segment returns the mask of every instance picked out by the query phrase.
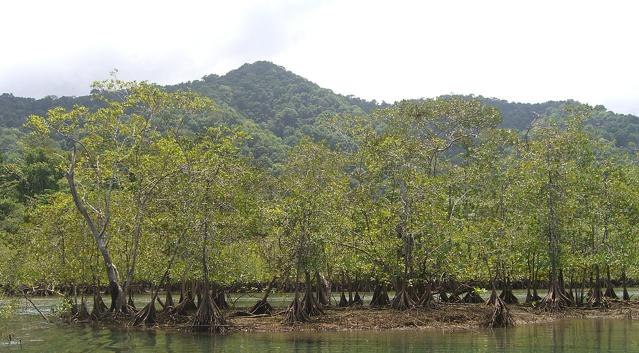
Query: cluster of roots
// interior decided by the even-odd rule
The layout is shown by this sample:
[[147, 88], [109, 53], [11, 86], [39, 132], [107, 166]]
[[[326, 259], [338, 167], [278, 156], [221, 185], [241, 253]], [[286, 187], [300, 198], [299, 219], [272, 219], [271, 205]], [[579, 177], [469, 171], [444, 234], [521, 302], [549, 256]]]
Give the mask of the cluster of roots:
[[373, 292], [372, 298], [369, 305], [372, 307], [384, 307], [390, 305], [390, 299], [386, 290], [385, 286], [380, 284], [377, 284]]
[[[92, 293], [74, 291], [74, 299], [66, 297], [71, 309], [65, 317], [70, 321], [81, 322], [97, 321], [106, 318], [126, 319], [133, 326], [152, 326], [167, 322], [188, 322], [193, 331], [204, 331], [222, 333], [229, 328], [222, 311], [230, 308], [225, 293], [221, 288], [209, 289], [208, 285], [194, 280], [182, 284], [178, 302], [174, 302], [170, 286], [166, 286], [163, 300], [158, 295], [158, 290], [152, 292], [151, 301], [139, 310], [136, 309], [132, 296], [128, 294], [128, 301], [124, 302], [125, 295], [119, 290], [117, 298], [125, 303], [117, 303], [118, 310], [114, 309], [113, 298], [111, 308], [106, 305], [99, 289], [95, 285]], [[435, 309], [438, 302], [479, 304], [484, 302], [483, 298], [470, 286], [458, 286], [449, 296], [443, 288], [433, 292], [432, 284], [437, 282], [424, 282], [424, 286], [408, 288], [407, 282], [396, 282], [396, 295], [391, 299], [388, 294], [386, 286], [378, 282], [374, 288], [370, 302], [370, 307], [389, 307], [396, 310], [407, 310], [416, 308]], [[610, 281], [597, 277], [596, 281], [592, 281], [586, 299], [584, 287], [573, 292], [572, 280], [569, 293], [564, 289], [563, 280], [552, 283], [545, 297], [540, 297], [535, 289], [528, 288], [525, 301], [543, 311], [555, 312], [574, 305], [585, 305], [598, 308], [607, 307], [610, 300], [619, 300]], [[303, 289], [300, 281], [296, 284], [295, 297], [284, 313], [283, 324], [293, 324], [307, 322], [324, 313], [324, 308], [330, 304], [330, 285], [319, 273], [311, 274], [306, 271]], [[518, 304], [518, 298], [514, 295], [510, 285], [506, 283], [499, 294], [494, 285], [487, 303], [492, 309], [490, 314], [486, 317], [485, 326], [491, 328], [514, 326], [514, 322], [507, 305]], [[275, 277], [266, 289], [264, 296], [241, 315], [272, 315], [276, 312], [267, 299], [274, 285]], [[342, 289], [337, 307], [359, 306], [365, 304], [358, 291], [345, 293]], [[629, 300], [630, 298], [624, 282], [622, 300]], [[93, 298], [93, 309], [89, 312], [87, 302], [92, 294]], [[161, 305], [161, 309], [156, 308], [156, 301]]]
[[492, 311], [488, 318], [487, 318], [485, 326], [489, 328], [500, 328], [511, 327], [515, 324], [513, 319], [508, 309], [504, 300], [495, 294], [495, 298]]
[[572, 304], [572, 300], [566, 292], [558, 283], [553, 283], [555, 284], [551, 285], [547, 294], [539, 303], [539, 308], [544, 311], [553, 312], [561, 311], [568, 307]]
[[[113, 306], [109, 308], [104, 302], [101, 292], [95, 288], [93, 295], [93, 307], [90, 313], [88, 309], [87, 296], [83, 293], [78, 304], [77, 294], [75, 301], [68, 297], [64, 298], [70, 305], [70, 311], [62, 316], [69, 321], [78, 322], [100, 321], [105, 319], [122, 320], [129, 320], [129, 326], [154, 326], [161, 322], [174, 321], [178, 318], [181, 322], [191, 317], [190, 326], [195, 331], [224, 332], [228, 326], [217, 304], [222, 301], [226, 303], [223, 292], [217, 291], [214, 298], [211, 291], [195, 282], [183, 284], [179, 302], [175, 304], [169, 287], [167, 287], [165, 297], [163, 301], [158, 297], [158, 290], [152, 293], [151, 301], [140, 310], [136, 310], [131, 296], [127, 303], [123, 303], [117, 311]], [[262, 303], [259, 310], [273, 311], [270, 305]], [[156, 301], [163, 307], [159, 312], [156, 307]], [[199, 300], [196, 306], [195, 300], [196, 295]]]
[[353, 296], [352, 292], [349, 292], [349, 298], [347, 299], [344, 291], [342, 291], [340, 295], [340, 300], [336, 306], [341, 307], [360, 306], [364, 304], [363, 300], [357, 290]]
[[306, 272], [305, 275], [305, 286], [304, 295], [300, 301], [299, 296], [299, 283], [297, 284], [293, 301], [289, 306], [285, 313], [283, 323], [291, 325], [310, 321], [312, 317], [324, 314], [321, 303], [316, 298], [312, 290], [312, 285], [310, 273]]
[[465, 303], [473, 303], [477, 304], [480, 303], [484, 303], [484, 299], [473, 289], [471, 289], [466, 292], [466, 293], [462, 298], [462, 302]]

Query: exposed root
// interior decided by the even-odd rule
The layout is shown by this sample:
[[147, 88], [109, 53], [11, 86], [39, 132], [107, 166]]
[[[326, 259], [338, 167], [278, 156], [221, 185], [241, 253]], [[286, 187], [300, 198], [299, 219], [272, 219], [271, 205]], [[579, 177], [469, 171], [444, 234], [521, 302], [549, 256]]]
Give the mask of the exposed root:
[[318, 302], [313, 294], [312, 287], [311, 277], [309, 272], [305, 272], [305, 292], [301, 302], [302, 309], [304, 313], [308, 316], [314, 316], [323, 314], [322, 306]]
[[466, 293], [462, 299], [462, 302], [467, 303], [476, 303], [474, 304], [480, 303], [484, 303], [484, 299], [473, 289], [472, 289], [467, 292]]
[[448, 298], [448, 302], [453, 303], [457, 303], [461, 302], [461, 299], [457, 293], [451, 293], [451, 294]]
[[255, 305], [248, 310], [248, 312], [252, 315], [270, 315], [274, 312], [274, 308], [265, 300], [259, 300]]
[[529, 288], [527, 288], [527, 291], [525, 299], [525, 304], [531, 304], [533, 303], [531, 289]]
[[338, 304], [338, 307], [348, 307], [349, 305], [349, 304], [348, 300], [347, 300], [344, 292], [342, 291], [340, 296], [340, 300]]
[[499, 296], [506, 304], [518, 304], [519, 302], [517, 297], [515, 296], [510, 288], [505, 288], [507, 289], [503, 289]]
[[409, 292], [404, 287], [398, 291], [394, 297], [391, 302], [391, 308], [398, 310], [406, 310], [411, 309], [415, 307], [415, 302], [410, 296]]
[[359, 306], [363, 305], [363, 301], [360, 296], [358, 292], [356, 290], [352, 305]]
[[157, 320], [155, 304], [155, 296], [152, 301], [149, 303], [136, 314], [132, 326], [138, 326], [143, 324], [147, 326], [152, 326], [157, 324]]
[[489, 298], [486, 302], [487, 305], [495, 305], [499, 297], [495, 288], [493, 287]]
[[207, 288], [203, 288], [200, 305], [193, 319], [191, 326], [193, 331], [206, 331], [218, 333], [224, 333], [227, 329], [228, 325], [227, 325], [224, 317], [212, 298]]
[[[179, 303], [175, 306], [169, 311], [171, 314], [186, 315], [191, 312], [195, 312], [198, 308], [195, 304], [192, 290], [190, 286], [183, 284], [181, 288], [181, 291]], [[165, 303], [165, 307], [168, 308], [168, 307]]]
[[514, 321], [504, 301], [500, 297], [496, 297], [493, 311], [486, 322], [486, 327], [491, 328], [501, 328], [510, 327], [514, 326]]
[[230, 308], [229, 304], [227, 303], [225, 294], [224, 290], [220, 289], [216, 291], [216, 294], [214, 299], [215, 303], [220, 310], [226, 310]]
[[381, 307], [390, 305], [390, 299], [386, 290], [384, 286], [379, 284], [375, 287], [373, 294], [370, 304], [370, 306], [375, 307]]
[[619, 299], [613, 287], [611, 282], [608, 282], [607, 285], [606, 292], [605, 290], [604, 297], [605, 297], [609, 299]]
[[587, 304], [589, 307], [596, 308], [603, 308], [608, 307], [608, 302], [606, 298], [602, 292], [601, 288], [599, 285], [595, 285], [595, 287], [590, 290]]
[[532, 299], [533, 302], [540, 302], [543, 298], [540, 296], [539, 295], [537, 291], [537, 288], [533, 288], [533, 292]]
[[137, 310], [135, 305], [134, 302], [133, 297], [130, 291], [129, 292], [127, 305], [135, 310]]
[[169, 308], [173, 308], [175, 305], [172, 296], [170, 286], [167, 286], [166, 291], [164, 305], [165, 310]]
[[310, 317], [304, 311], [300, 302], [298, 298], [299, 295], [296, 291], [295, 297], [293, 301], [289, 306], [285, 314], [284, 320], [281, 322], [284, 324], [292, 325], [297, 323], [301, 323], [310, 321]]
[[93, 303], [93, 307], [91, 313], [90, 312], [91, 319], [95, 320], [99, 320], [108, 310], [108, 308], [102, 299], [100, 291], [97, 288], [94, 293]]
[[446, 303], [450, 302], [450, 300], [446, 292], [442, 289], [439, 293], [439, 300], [444, 303]]
[[91, 316], [88, 311], [88, 308], [86, 304], [86, 299], [84, 295], [83, 294], [81, 301], [77, 314], [74, 316], [74, 320], [82, 322], [85, 322], [89, 320]]
[[323, 311], [320, 304], [317, 301], [311, 290], [307, 290], [301, 302], [302, 306], [302, 309], [306, 315], [311, 316], [315, 316], [323, 314]]
[[562, 292], [560, 285], [557, 283], [553, 283], [550, 287], [548, 292], [546, 296], [540, 301], [539, 306], [540, 309], [545, 311], [552, 312], [560, 311], [566, 308], [572, 304], [571, 300], [563, 290]]
[[418, 305], [423, 308], [428, 309], [434, 309], [436, 306], [434, 298], [432, 292], [430, 284], [427, 284], [424, 292], [419, 301]]

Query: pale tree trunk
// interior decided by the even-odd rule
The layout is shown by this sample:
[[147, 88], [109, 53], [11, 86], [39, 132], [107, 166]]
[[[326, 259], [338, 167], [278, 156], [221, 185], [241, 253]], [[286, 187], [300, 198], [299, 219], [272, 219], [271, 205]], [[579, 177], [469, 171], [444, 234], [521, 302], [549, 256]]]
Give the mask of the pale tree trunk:
[[119, 283], [118, 272], [112, 261], [110, 253], [105, 242], [106, 229], [108, 225], [110, 217], [110, 196], [111, 186], [107, 191], [105, 197], [105, 216], [99, 228], [91, 217], [85, 205], [78, 195], [77, 188], [74, 177], [74, 170], [76, 163], [76, 149], [74, 148], [72, 155], [72, 160], [66, 173], [66, 177], [74, 203], [76, 207], [84, 219], [89, 229], [98, 249], [102, 256], [107, 272], [112, 300], [110, 310], [116, 312], [122, 311], [124, 299], [122, 288]]

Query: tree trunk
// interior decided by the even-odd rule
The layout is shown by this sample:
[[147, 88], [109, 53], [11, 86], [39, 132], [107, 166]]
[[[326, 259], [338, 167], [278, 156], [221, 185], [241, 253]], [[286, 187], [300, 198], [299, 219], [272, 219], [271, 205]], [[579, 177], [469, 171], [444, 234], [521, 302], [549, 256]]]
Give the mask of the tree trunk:
[[77, 188], [74, 177], [74, 170], [76, 163], [76, 150], [74, 146], [72, 154], [72, 159], [68, 170], [66, 173], [66, 177], [75, 206], [84, 219], [89, 229], [97, 247], [103, 259], [107, 273], [111, 297], [111, 304], [110, 311], [115, 312], [121, 312], [124, 304], [124, 297], [122, 288], [119, 283], [119, 274], [113, 262], [109, 251], [106, 245], [105, 240], [106, 230], [110, 220], [110, 185], [105, 197], [105, 202], [104, 219], [100, 226], [100, 230], [90, 215], [83, 202], [78, 195]]
[[305, 274], [305, 294], [302, 300], [302, 308], [306, 315], [310, 316], [314, 316], [318, 315], [323, 314], [323, 311], [320, 303], [316, 299], [313, 293], [312, 288], [312, 281], [311, 277], [310, 272], [306, 271]]
[[406, 282], [402, 279], [398, 280], [397, 291], [395, 296], [391, 302], [391, 308], [398, 310], [405, 310], [414, 308], [415, 304], [414, 300], [411, 298], [409, 293], [407, 289]]
[[594, 285], [591, 290], [591, 294], [588, 301], [588, 305], [591, 307], [606, 307], [607, 305], [606, 301], [602, 293], [601, 284], [600, 272], [599, 265], [595, 264], [594, 266], [595, 278]]
[[192, 322], [192, 329], [196, 331], [225, 332], [227, 327], [225, 319], [211, 296], [209, 277], [208, 256], [209, 224], [208, 213], [204, 220], [203, 243], [202, 258], [203, 278], [203, 282], [201, 290], [201, 298], [202, 298], [195, 316]]
[[299, 299], [300, 282], [299, 280], [300, 275], [299, 266], [296, 275], [296, 282], [293, 302], [289, 306], [287, 310], [284, 318], [283, 323], [291, 325], [302, 322], [306, 322], [310, 320], [309, 316], [305, 312], [303, 309]]
[[322, 306], [326, 306], [330, 305], [330, 299], [329, 291], [330, 287], [324, 276], [321, 275], [319, 271], [316, 271], [316, 279], [317, 293], [317, 297], [319, 302]]
[[618, 299], [618, 297], [614, 290], [613, 284], [611, 278], [609, 265], [606, 265], [606, 290], [604, 294], [605, 297], [611, 299]]
[[384, 285], [380, 283], [376, 284], [370, 304], [371, 307], [381, 307], [388, 306], [390, 303], [390, 299]]
[[270, 315], [274, 312], [274, 309], [267, 300], [275, 283], [277, 277], [274, 276], [268, 285], [261, 300], [260, 300], [252, 307], [247, 311], [253, 315], [259, 315], [263, 314]]

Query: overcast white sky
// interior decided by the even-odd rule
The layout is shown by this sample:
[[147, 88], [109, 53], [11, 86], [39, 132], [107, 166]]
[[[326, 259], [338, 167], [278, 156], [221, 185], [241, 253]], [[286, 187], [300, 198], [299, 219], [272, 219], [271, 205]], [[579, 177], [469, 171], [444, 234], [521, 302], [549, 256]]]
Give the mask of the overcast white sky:
[[431, 97], [447, 93], [477, 94], [527, 102], [572, 98], [592, 104], [602, 104], [618, 112], [639, 114], [639, 0], [573, 1], [566, 0], [452, 1], [332, 1], [225, 1], [63, 1], [20, 0], [0, 2], [0, 92], [10, 92], [20, 96], [81, 95], [88, 93], [91, 80], [105, 79], [114, 67], [124, 79], [147, 80], [164, 84], [198, 79], [209, 73], [223, 74], [246, 62], [269, 60], [336, 92], [391, 102], [403, 98]]

